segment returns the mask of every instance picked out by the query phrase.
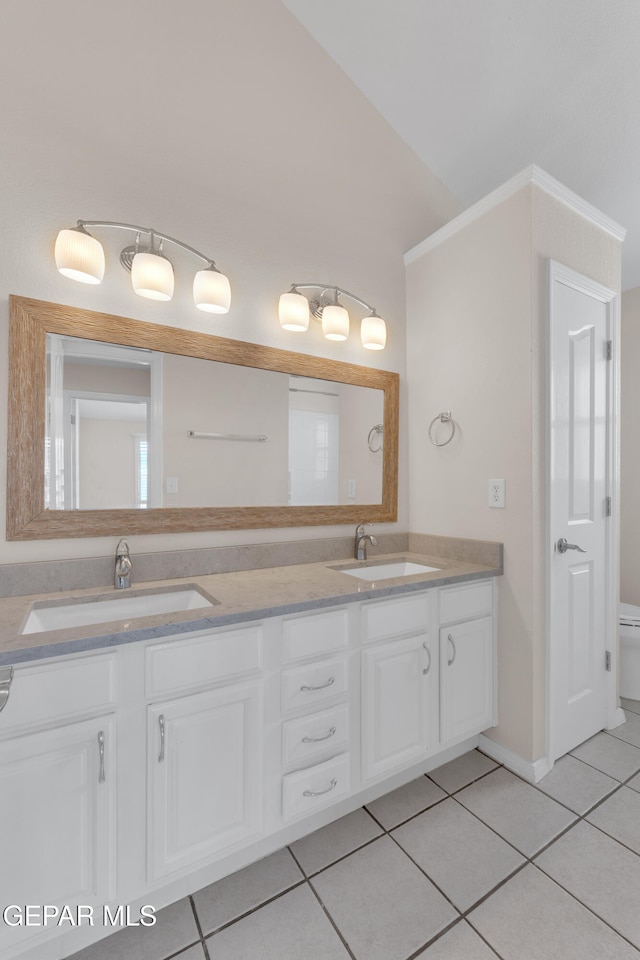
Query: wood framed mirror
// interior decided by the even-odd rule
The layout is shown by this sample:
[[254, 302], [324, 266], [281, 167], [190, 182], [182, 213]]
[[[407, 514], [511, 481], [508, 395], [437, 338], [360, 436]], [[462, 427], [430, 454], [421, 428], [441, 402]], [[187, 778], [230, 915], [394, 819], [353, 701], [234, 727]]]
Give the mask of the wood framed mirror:
[[[399, 374], [191, 331], [20, 297], [10, 296], [7, 485], [7, 540], [25, 540], [339, 524], [366, 521], [389, 522], [397, 520]], [[113, 438], [115, 430], [128, 438], [122, 451]], [[126, 475], [126, 494], [118, 489]], [[251, 371], [264, 371], [257, 381]]]

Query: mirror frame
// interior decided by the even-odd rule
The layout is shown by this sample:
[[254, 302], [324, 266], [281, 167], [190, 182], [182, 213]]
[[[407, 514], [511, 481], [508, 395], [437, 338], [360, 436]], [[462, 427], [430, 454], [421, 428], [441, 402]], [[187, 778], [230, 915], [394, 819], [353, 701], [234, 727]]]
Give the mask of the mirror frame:
[[[7, 541], [112, 536], [358, 523], [362, 521], [391, 522], [397, 520], [397, 494], [399, 374], [197, 332], [11, 295], [10, 300], [9, 339], [9, 383], [7, 465]], [[46, 336], [48, 332], [274, 371], [384, 390], [384, 429], [382, 503], [353, 505], [249, 507], [168, 507], [146, 509], [44, 510], [44, 471], [46, 384]]]

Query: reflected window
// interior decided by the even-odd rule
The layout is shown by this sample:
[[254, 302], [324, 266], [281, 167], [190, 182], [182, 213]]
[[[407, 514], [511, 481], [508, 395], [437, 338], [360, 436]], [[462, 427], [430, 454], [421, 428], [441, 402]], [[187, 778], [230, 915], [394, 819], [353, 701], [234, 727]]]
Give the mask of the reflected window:
[[148, 443], [146, 435], [141, 434], [133, 434], [134, 448], [135, 478], [135, 507], [145, 509], [148, 507]]

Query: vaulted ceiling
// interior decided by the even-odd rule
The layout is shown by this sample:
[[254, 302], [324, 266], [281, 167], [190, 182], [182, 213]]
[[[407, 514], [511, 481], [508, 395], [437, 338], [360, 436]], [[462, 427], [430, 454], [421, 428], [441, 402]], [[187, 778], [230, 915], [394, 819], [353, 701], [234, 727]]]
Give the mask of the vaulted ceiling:
[[283, 0], [289, 8], [427, 166], [466, 208], [533, 162], [628, 230], [623, 249], [623, 289], [640, 285], [640, 4], [635, 0], [373, 0]]

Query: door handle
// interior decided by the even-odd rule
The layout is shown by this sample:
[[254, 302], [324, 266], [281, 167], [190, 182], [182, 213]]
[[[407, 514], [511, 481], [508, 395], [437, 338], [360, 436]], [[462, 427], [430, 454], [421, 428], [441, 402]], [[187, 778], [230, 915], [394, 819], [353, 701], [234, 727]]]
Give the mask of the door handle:
[[587, 551], [579, 546], [575, 544], [568, 543], [565, 538], [560, 538], [557, 542], [556, 546], [559, 553], [563, 554], [570, 550], [577, 550], [575, 551], [586, 553]]

